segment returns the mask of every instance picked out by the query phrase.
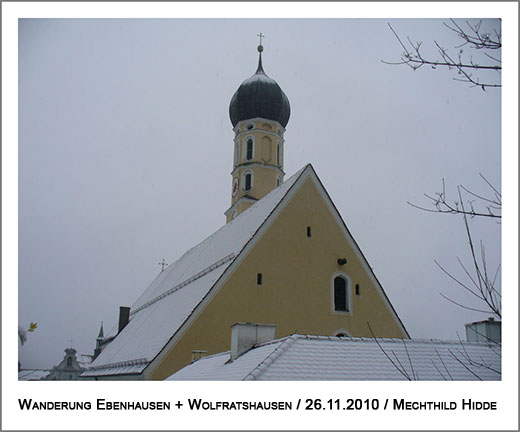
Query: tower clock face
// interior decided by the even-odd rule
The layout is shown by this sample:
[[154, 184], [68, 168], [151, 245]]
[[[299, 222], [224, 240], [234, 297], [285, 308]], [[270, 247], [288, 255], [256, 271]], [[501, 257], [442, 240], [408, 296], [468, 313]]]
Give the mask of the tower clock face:
[[232, 190], [232, 197], [234, 198], [236, 196], [238, 191], [239, 185], [238, 177], [236, 177], [233, 179]]

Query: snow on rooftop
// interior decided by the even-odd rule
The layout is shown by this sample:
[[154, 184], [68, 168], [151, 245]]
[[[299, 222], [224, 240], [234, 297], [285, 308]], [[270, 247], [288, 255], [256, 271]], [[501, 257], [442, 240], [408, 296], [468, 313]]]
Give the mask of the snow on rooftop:
[[133, 361], [116, 363], [105, 365], [103, 365], [97, 368], [88, 370], [81, 375], [82, 377], [105, 376], [137, 374], [141, 373], [148, 364], [148, 361], [144, 359], [138, 359]]
[[131, 362], [137, 359], [146, 359], [149, 363], [168, 342], [234, 260], [308, 166], [307, 165], [248, 209], [197, 245], [189, 250], [176, 261], [161, 272], [145, 291], [131, 307], [129, 323], [92, 363], [93, 369], [87, 374], [94, 375], [101, 375], [102, 365], [110, 365], [123, 362]]
[[45, 378], [50, 372], [50, 370], [25, 369], [23, 369], [18, 372], [18, 380], [23, 381], [28, 381], [41, 380]]
[[364, 380], [486, 380], [501, 380], [501, 345], [494, 344], [453, 341], [395, 339], [347, 338], [301, 335], [293, 335], [260, 345], [231, 362], [229, 352], [203, 358], [173, 374], [167, 380]]

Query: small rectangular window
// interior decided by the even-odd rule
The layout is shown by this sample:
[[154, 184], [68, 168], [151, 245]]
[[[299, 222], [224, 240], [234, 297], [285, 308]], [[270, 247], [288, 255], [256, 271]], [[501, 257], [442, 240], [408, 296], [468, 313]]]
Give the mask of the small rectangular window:
[[309, 225], [307, 228], [307, 237], [311, 237], [311, 228]]
[[361, 285], [357, 284], [355, 286], [355, 294], [359, 296], [360, 294], [360, 286]]
[[257, 285], [262, 285], [262, 275], [263, 274], [259, 273], [257, 275]]

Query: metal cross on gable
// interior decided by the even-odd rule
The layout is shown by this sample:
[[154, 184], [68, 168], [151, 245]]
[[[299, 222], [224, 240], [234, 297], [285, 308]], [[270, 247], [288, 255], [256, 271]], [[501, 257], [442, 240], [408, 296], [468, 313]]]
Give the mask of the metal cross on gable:
[[260, 33], [256, 35], [259, 36], [260, 40], [260, 45], [262, 45], [262, 38], [263, 38], [266, 36], [261, 33]]
[[161, 265], [161, 272], [165, 270], [163, 269], [168, 265], [163, 257], [162, 262], [158, 263], [158, 265]]

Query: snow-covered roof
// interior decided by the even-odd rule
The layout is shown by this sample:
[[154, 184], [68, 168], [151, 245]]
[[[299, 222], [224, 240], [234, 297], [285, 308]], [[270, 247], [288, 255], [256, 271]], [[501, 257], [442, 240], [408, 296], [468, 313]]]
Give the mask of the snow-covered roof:
[[501, 380], [501, 344], [452, 341], [395, 339], [348, 338], [302, 335], [293, 335], [261, 344], [231, 362], [230, 353], [226, 352], [202, 358], [172, 375], [166, 380], [363, 380]]
[[85, 354], [81, 354], [79, 359], [78, 360], [78, 364], [82, 365], [81, 366], [86, 368], [87, 367], [92, 363], [93, 359], [93, 355]]
[[94, 376], [104, 376], [121, 375], [138, 374], [142, 372], [149, 363], [148, 359], [135, 359], [135, 360], [119, 362], [115, 363], [105, 364], [90, 367], [88, 371], [84, 372], [81, 376], [83, 377]]
[[29, 381], [40, 380], [46, 377], [50, 372], [49, 370], [29, 369], [23, 369], [18, 372], [18, 380], [23, 381]]
[[131, 307], [129, 323], [111, 343], [106, 346], [82, 376], [92, 376], [137, 373], [141, 373], [144, 369], [159, 353], [192, 313], [231, 264], [306, 169], [313, 170], [308, 164], [282, 184], [237, 217], [196, 246], [189, 250], [177, 261], [165, 268]]

